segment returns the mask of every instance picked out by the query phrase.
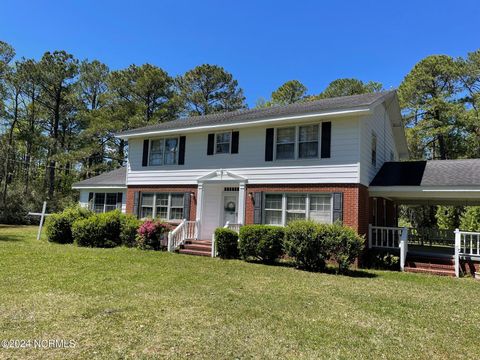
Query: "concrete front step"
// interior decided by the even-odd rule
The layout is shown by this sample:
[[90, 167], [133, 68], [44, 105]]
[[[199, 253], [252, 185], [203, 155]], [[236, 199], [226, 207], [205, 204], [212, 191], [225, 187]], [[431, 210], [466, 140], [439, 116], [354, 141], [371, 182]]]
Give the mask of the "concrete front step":
[[405, 272], [419, 273], [435, 275], [448, 276], [455, 277], [455, 271], [453, 270], [447, 270], [437, 269], [427, 268], [413, 267], [415, 268], [409, 267], [405, 267]]

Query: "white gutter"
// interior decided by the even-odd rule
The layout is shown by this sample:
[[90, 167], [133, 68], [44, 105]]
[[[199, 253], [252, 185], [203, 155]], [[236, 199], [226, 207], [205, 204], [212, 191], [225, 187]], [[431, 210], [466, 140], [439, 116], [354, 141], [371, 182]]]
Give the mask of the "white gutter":
[[338, 111], [323, 112], [304, 115], [298, 115], [252, 121], [215, 125], [197, 126], [186, 128], [181, 128], [166, 130], [147, 130], [143, 132], [123, 135], [121, 133], [114, 135], [118, 138], [125, 139], [155, 135], [196, 132], [213, 129], [217, 130], [226, 129], [248, 127], [254, 125], [266, 125], [288, 120], [293, 121], [301, 121], [305, 119], [314, 118], [335, 117], [339, 117], [349, 115], [358, 115], [356, 116], [371, 114], [371, 110], [368, 106], [367, 108], [356, 108]]
[[77, 190], [86, 189], [127, 189], [127, 186], [125, 185], [81, 185], [74, 185], [73, 184], [72, 189], [79, 189]]

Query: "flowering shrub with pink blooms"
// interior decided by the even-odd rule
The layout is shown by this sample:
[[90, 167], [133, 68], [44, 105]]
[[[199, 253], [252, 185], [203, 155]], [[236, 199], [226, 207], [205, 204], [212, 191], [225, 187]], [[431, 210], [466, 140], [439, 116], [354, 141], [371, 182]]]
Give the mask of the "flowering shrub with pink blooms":
[[149, 250], [159, 250], [166, 245], [161, 242], [166, 236], [171, 229], [171, 225], [167, 223], [159, 221], [148, 219], [138, 228], [137, 233], [137, 245], [140, 249]]

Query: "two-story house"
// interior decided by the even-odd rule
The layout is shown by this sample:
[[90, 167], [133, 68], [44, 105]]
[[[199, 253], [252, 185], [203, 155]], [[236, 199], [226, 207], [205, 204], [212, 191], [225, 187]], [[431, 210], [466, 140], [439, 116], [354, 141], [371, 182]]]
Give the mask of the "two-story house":
[[[252, 224], [256, 223], [282, 225], [293, 219], [305, 218], [328, 223], [340, 220], [363, 234], [367, 232], [369, 220], [369, 195], [368, 186], [384, 162], [408, 158], [407, 147], [396, 92], [386, 92], [327, 99], [283, 106], [191, 117], [127, 131], [116, 135], [129, 143], [128, 167], [78, 183], [74, 187], [81, 190], [81, 204], [89, 204], [98, 211], [119, 207], [142, 218], [153, 217], [175, 222], [184, 219], [197, 220], [199, 239], [210, 239], [214, 229], [227, 223]], [[381, 201], [381, 205], [375, 204], [376, 211], [387, 213], [388, 203]], [[393, 222], [382, 215], [374, 214], [384, 223]]]

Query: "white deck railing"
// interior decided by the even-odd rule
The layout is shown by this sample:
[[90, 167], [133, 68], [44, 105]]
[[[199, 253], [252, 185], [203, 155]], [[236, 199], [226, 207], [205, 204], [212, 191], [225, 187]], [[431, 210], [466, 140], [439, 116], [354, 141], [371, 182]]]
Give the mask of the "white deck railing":
[[455, 274], [458, 278], [460, 275], [460, 257], [470, 257], [475, 256], [480, 257], [480, 232], [467, 232], [456, 229], [455, 232], [455, 250], [454, 254], [455, 262]]
[[198, 221], [187, 221], [185, 218], [175, 229], [169, 232], [168, 237], [168, 251], [174, 251], [187, 240], [197, 239], [198, 235]]
[[408, 228], [392, 227], [374, 226], [370, 224], [369, 226], [368, 243], [369, 248], [395, 249], [399, 249], [400, 255], [400, 270], [404, 271], [405, 264], [408, 251]]
[[234, 231], [237, 233], [239, 233], [240, 229], [243, 224], [239, 223], [231, 223], [227, 221], [227, 222], [224, 227]]

